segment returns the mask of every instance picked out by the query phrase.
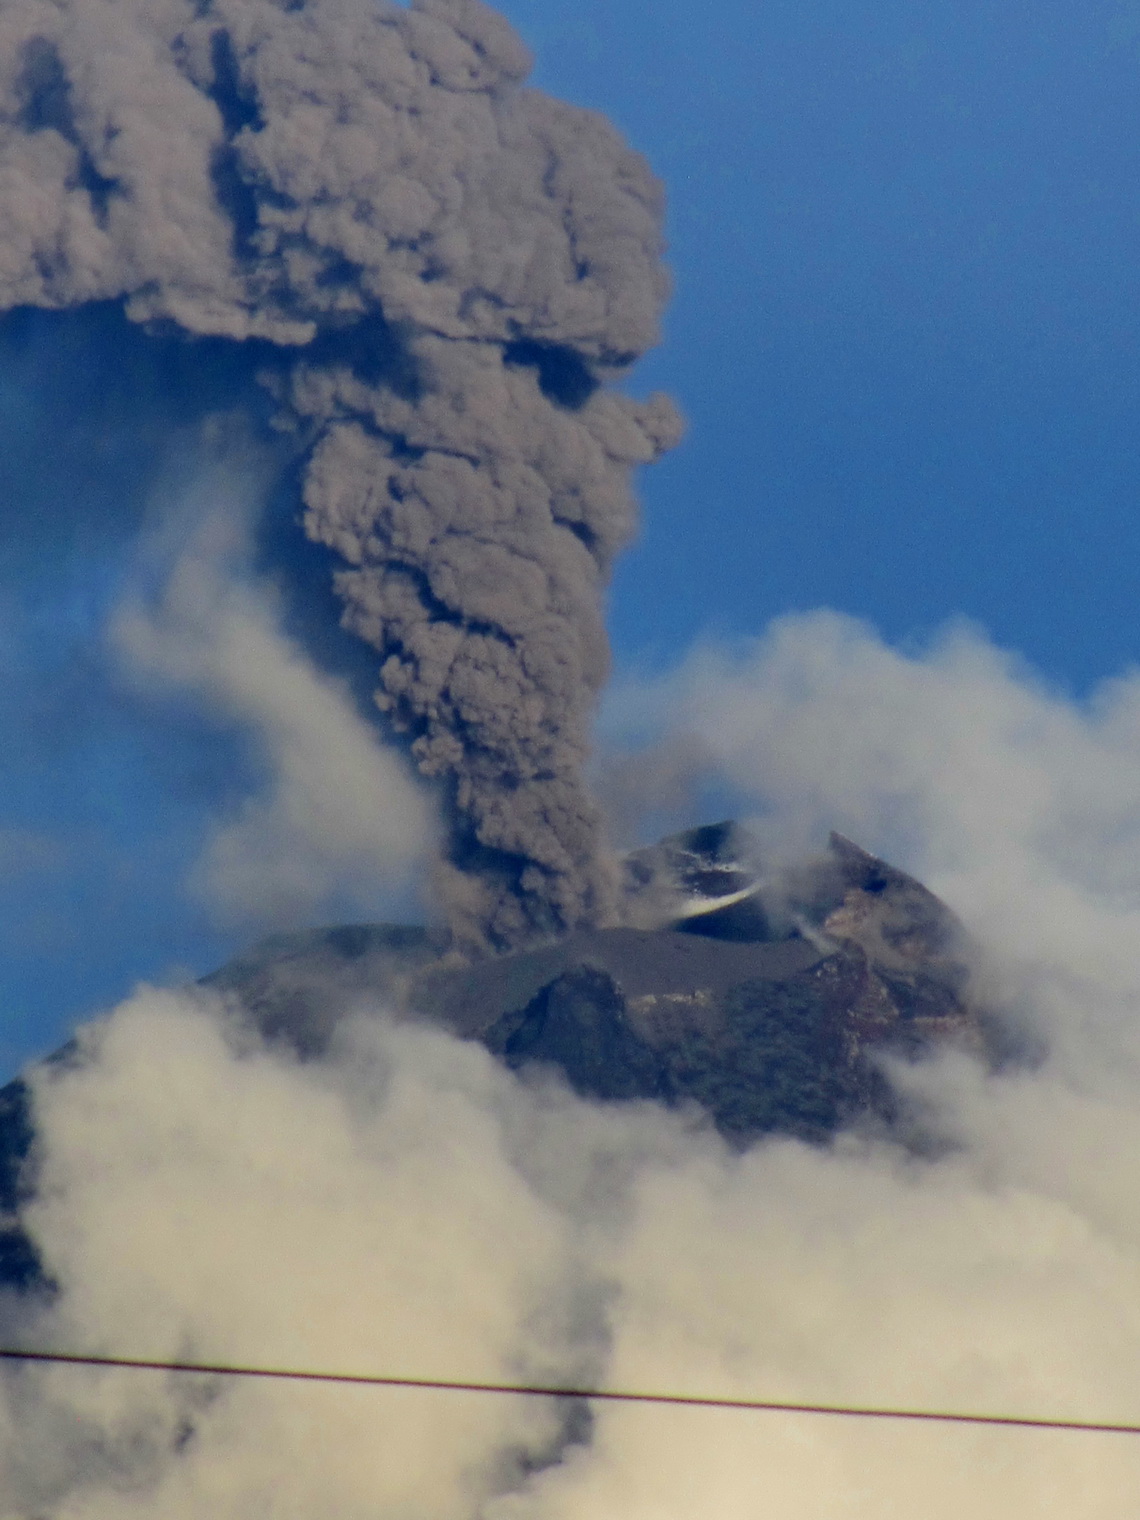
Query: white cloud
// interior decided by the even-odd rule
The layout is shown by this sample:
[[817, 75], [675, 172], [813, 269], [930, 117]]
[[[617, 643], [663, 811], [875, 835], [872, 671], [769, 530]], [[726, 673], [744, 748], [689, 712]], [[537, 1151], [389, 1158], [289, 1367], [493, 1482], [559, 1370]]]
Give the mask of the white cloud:
[[[1081, 707], [1036, 683], [976, 634], [959, 630], [926, 655], [893, 652], [860, 625], [825, 615], [786, 622], [744, 653], [703, 653], [666, 681], [630, 690], [624, 711], [665, 746], [698, 735], [778, 844], [836, 824], [923, 874], [954, 900], [1053, 1045], [1040, 1066], [991, 1075], [958, 1055], [896, 1073], [947, 1144], [920, 1158], [880, 1140], [846, 1135], [825, 1151], [778, 1139], [736, 1156], [688, 1119], [646, 1106], [597, 1106], [512, 1078], [476, 1047], [363, 1010], [325, 1061], [306, 1065], [264, 1049], [210, 999], [143, 991], [85, 1038], [83, 1061], [35, 1077], [43, 1188], [29, 1220], [62, 1293], [23, 1333], [42, 1342], [150, 1356], [189, 1355], [452, 1377], [600, 1379], [612, 1386], [1140, 1422], [1140, 1042], [1132, 995], [1140, 980], [1136, 879], [1127, 838], [1137, 816], [1136, 683], [1126, 677]], [[0, 1514], [73, 1520], [150, 1516], [425, 1516], [448, 1520], [757, 1520], [1040, 1520], [1131, 1520], [1140, 1483], [1140, 1439], [598, 1405], [592, 1437], [527, 1476], [556, 1431], [548, 1406], [494, 1398], [245, 1384], [212, 1395], [195, 1381], [60, 1370], [8, 1375], [0, 1441]]]
[[[372, 1015], [355, 1024], [327, 1062], [306, 1066], [261, 1048], [208, 999], [144, 990], [85, 1037], [81, 1063], [35, 1077], [43, 1172], [30, 1222], [62, 1294], [33, 1330], [37, 1342], [151, 1357], [184, 1356], [443, 1377], [604, 1379], [610, 1386], [1127, 1420], [1140, 1413], [1140, 1198], [1129, 1162], [1140, 1140], [1138, 1108], [1049, 1070], [994, 1080], [960, 1060], [912, 1075], [960, 1145], [936, 1160], [915, 1160], [886, 1145], [847, 1138], [829, 1152], [779, 1140], [734, 1157], [711, 1136], [646, 1106], [603, 1108], [518, 1082], [474, 1046]], [[192, 1379], [57, 1369], [8, 1378], [0, 1461], [4, 1514], [90, 1520], [128, 1516], [420, 1516], [502, 1520], [603, 1520], [603, 1516], [877, 1520], [894, 1515], [979, 1520], [1131, 1520], [1140, 1473], [1140, 1444], [1127, 1439], [599, 1405], [592, 1441], [567, 1448], [562, 1463], [526, 1476], [518, 1457], [539, 1458], [557, 1432], [545, 1402], [248, 1383], [217, 1389]]]
[[432, 838], [431, 810], [402, 756], [384, 745], [339, 683], [320, 672], [283, 629], [273, 586], [252, 579], [249, 567], [249, 523], [263, 487], [261, 461], [225, 459], [192, 472], [192, 483], [167, 505], [164, 522], [139, 557], [135, 582], [122, 599], [111, 628], [113, 647], [137, 679], [187, 691], [253, 737], [265, 762], [267, 783], [232, 815], [218, 820], [192, 878], [194, 887], [221, 916], [236, 921], [283, 922], [327, 908], [375, 916], [405, 895], [421, 869]]
[[706, 771], [731, 785], [765, 843], [777, 853], [820, 844], [833, 827], [920, 877], [954, 907], [1005, 970], [1034, 981], [1036, 999], [1059, 998], [1070, 1024], [1074, 999], [1110, 997], [1124, 1009], [1140, 984], [1140, 672], [1107, 682], [1084, 704], [1051, 689], [969, 624], [952, 625], [925, 653], [904, 653], [887, 646], [868, 626], [829, 611], [778, 620], [761, 639], [730, 649], [706, 645], [675, 670], [650, 680], [629, 679], [610, 693], [606, 727], [616, 748], [632, 748], [635, 766], [701, 745]]
[[[506, 1378], [525, 1365], [528, 1317], [538, 1315], [566, 1248], [564, 1223], [511, 1166], [493, 1110], [499, 1079], [479, 1053], [429, 1035], [375, 1027], [328, 1068], [306, 1070], [241, 1040], [209, 1001], [145, 990], [87, 1037], [89, 1065], [37, 1080], [37, 1112], [45, 1142], [41, 1197], [29, 1217], [63, 1297], [40, 1333], [91, 1347], [366, 1371], [379, 1366], [439, 1376], [460, 1365], [477, 1377]], [[0, 1467], [3, 1512], [95, 1516], [222, 1517], [463, 1513], [495, 1480], [510, 1448], [541, 1449], [555, 1431], [551, 1411], [540, 1405], [323, 1388], [236, 1384], [216, 1396], [197, 1380], [47, 1371], [14, 1385]], [[188, 1421], [196, 1434], [174, 1451]]]

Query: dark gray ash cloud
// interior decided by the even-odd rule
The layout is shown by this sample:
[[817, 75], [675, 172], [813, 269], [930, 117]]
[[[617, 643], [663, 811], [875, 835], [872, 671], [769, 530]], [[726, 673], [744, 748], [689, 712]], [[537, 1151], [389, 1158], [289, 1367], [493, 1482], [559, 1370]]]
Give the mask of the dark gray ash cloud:
[[496, 948], [614, 916], [616, 890], [595, 806], [582, 780], [593, 706], [609, 668], [600, 597], [614, 559], [636, 526], [631, 471], [677, 441], [680, 420], [666, 397], [636, 402], [605, 387], [654, 342], [667, 283], [661, 264], [661, 192], [647, 167], [602, 118], [522, 87], [530, 57], [505, 21], [476, 0], [414, 0], [409, 8], [344, 0], [298, 5], [259, 0], [15, 1], [0, 12], [0, 309], [122, 301], [129, 317], [156, 330], [263, 343], [268, 381], [301, 449], [306, 532], [344, 562], [335, 579], [347, 626], [378, 651], [377, 702], [443, 790], [453, 826], [438, 885], [458, 943]]

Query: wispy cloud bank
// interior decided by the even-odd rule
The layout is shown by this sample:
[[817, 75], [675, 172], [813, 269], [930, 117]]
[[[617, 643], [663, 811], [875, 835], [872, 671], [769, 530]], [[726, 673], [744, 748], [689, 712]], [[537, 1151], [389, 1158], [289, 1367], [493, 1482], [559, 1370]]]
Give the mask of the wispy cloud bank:
[[[1043, 687], [973, 631], [957, 630], [927, 654], [893, 652], [860, 624], [824, 614], [781, 624], [751, 650], [700, 654], [673, 676], [614, 696], [641, 741], [700, 743], [753, 806], [771, 847], [788, 847], [831, 821], [931, 877], [968, 920], [1000, 990], [1043, 1037], [1040, 1062], [994, 1075], [959, 1054], [894, 1072], [937, 1143], [919, 1156], [880, 1136], [843, 1135], [828, 1149], [775, 1139], [735, 1155], [692, 1117], [641, 1105], [594, 1105], [501, 1071], [481, 1049], [363, 1008], [323, 1061], [306, 1064], [264, 1046], [225, 1007], [202, 997], [143, 991], [84, 1037], [80, 1061], [34, 1077], [42, 1188], [28, 1219], [61, 1295], [21, 1332], [57, 1345], [148, 1356], [190, 1355], [426, 1376], [561, 1379], [676, 1391], [1129, 1421], [1140, 1419], [1140, 1197], [1133, 1160], [1140, 1143], [1140, 1048], [1132, 998], [1140, 976], [1126, 833], [1135, 815], [1137, 765], [1127, 743], [1137, 690], [1126, 677], [1082, 707]], [[1, 1468], [6, 1503], [19, 1516], [412, 1514], [468, 1520], [598, 1520], [604, 1516], [878, 1520], [890, 1516], [1127, 1520], [1140, 1482], [1140, 1442], [1114, 1438], [599, 1405], [589, 1425], [547, 1405], [463, 1396], [245, 1385], [226, 1389], [144, 1375], [41, 1370], [7, 1377]]]
[[390, 911], [411, 888], [431, 845], [431, 805], [400, 756], [381, 742], [377, 729], [359, 713], [346, 687], [322, 672], [284, 630], [281, 604], [271, 583], [253, 576], [250, 540], [254, 513], [264, 494], [265, 460], [219, 458], [197, 469], [167, 507], [162, 528], [146, 541], [111, 624], [112, 646], [135, 679], [159, 690], [184, 692], [225, 723], [238, 725], [255, 745], [263, 778], [261, 787], [216, 823], [192, 877], [192, 887], [229, 922], [278, 924], [326, 910], [374, 916]]
[[[1128, 1419], [1138, 1412], [1140, 1213], [1130, 1167], [1105, 1165], [1103, 1141], [1134, 1150], [1137, 1109], [1050, 1072], [996, 1080], [956, 1062], [921, 1074], [927, 1098], [960, 1145], [938, 1160], [917, 1161], [886, 1144], [847, 1139], [830, 1152], [774, 1141], [734, 1157], [712, 1136], [647, 1107], [605, 1109], [518, 1083], [475, 1046], [373, 1017], [348, 1032], [330, 1061], [307, 1067], [261, 1048], [202, 999], [144, 991], [84, 1039], [82, 1064], [35, 1079], [42, 1148], [41, 1193], [29, 1219], [62, 1295], [25, 1333], [58, 1345], [149, 1356], [191, 1356], [445, 1377], [601, 1379], [613, 1386]], [[1140, 1475], [1140, 1448], [1127, 1440], [600, 1406], [591, 1428], [566, 1429], [550, 1404], [465, 1396], [244, 1384], [227, 1387], [149, 1374], [39, 1370], [8, 1377], [0, 1467], [11, 1514], [57, 1516], [403, 1514], [525, 1520], [593, 1520], [605, 1514], [870, 1517], [916, 1510], [929, 1515], [1128, 1517]]]
[[715, 781], [749, 814], [762, 841], [776, 853], [797, 851], [835, 827], [914, 873], [949, 901], [1005, 970], [1037, 968], [1058, 991], [1060, 1023], [1069, 1028], [1081, 987], [1129, 1006], [1140, 977], [1140, 674], [1128, 673], [1105, 683], [1084, 703], [1050, 688], [1019, 660], [967, 624], [952, 625], [925, 651], [900, 651], [885, 644], [870, 627], [824, 610], [775, 622], [761, 639], [729, 649], [708, 644], [667, 674], [621, 682], [608, 698], [606, 725], [619, 784], [622, 771]]

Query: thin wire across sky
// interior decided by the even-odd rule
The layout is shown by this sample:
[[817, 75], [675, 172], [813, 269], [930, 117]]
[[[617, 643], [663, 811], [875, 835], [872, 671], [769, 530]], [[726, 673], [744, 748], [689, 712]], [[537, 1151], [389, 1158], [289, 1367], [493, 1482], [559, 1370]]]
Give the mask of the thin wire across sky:
[[405, 1377], [387, 1375], [144, 1359], [0, 1347], [0, 1361], [51, 1364], [102, 1369], [119, 1369], [241, 1378], [458, 1393], [554, 1398], [708, 1409], [998, 1427], [1099, 1434], [1140, 1435], [1140, 1424], [1119, 1423], [1029, 1416], [806, 1403], [670, 1393]]

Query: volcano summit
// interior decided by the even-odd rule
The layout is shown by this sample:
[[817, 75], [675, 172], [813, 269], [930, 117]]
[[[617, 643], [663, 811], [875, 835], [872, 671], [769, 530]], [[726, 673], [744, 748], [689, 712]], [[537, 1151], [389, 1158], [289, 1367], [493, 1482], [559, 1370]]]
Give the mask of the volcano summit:
[[629, 857], [625, 868], [643, 896], [680, 910], [656, 928], [583, 929], [544, 946], [459, 966], [450, 963], [427, 930], [363, 925], [271, 939], [207, 979], [203, 984], [236, 999], [264, 1035], [318, 1055], [339, 1020], [363, 999], [381, 1000], [408, 1017], [433, 1019], [464, 1038], [478, 1039], [512, 1068], [553, 1067], [581, 1096], [698, 1103], [724, 1133], [743, 1142], [773, 1130], [820, 1140], [863, 1111], [890, 1103], [874, 1058], [883, 1051], [914, 1053], [930, 1042], [960, 1041], [981, 1053], [986, 1045], [985, 1023], [968, 996], [961, 927], [949, 909], [912, 878], [833, 833], [826, 853], [791, 870], [766, 875], [741, 829], [724, 823], [691, 830]]
[[[767, 873], [745, 832], [727, 821], [671, 837], [625, 860], [634, 896], [675, 910], [661, 926], [581, 930], [540, 947], [457, 965], [443, 938], [422, 927], [390, 924], [352, 925], [272, 937], [199, 984], [226, 1001], [232, 1017], [271, 1044], [290, 1046], [303, 1060], [321, 1060], [343, 1021], [360, 1014], [436, 1023], [462, 1039], [478, 1041], [512, 1070], [550, 1074], [584, 1097], [606, 1101], [645, 1100], [702, 1111], [737, 1146], [775, 1132], [817, 1142], [868, 1116], [891, 1125], [898, 1115], [879, 1061], [884, 1054], [912, 1056], [952, 1042], [984, 1057], [993, 1054], [993, 1027], [970, 999], [962, 928], [948, 908], [916, 880], [833, 833], [826, 852], [791, 869]], [[0, 1202], [10, 1218], [0, 1272], [11, 1283], [34, 1281], [37, 1265], [17, 1220], [20, 1202], [35, 1193], [33, 1125], [25, 1084], [17, 1080], [0, 1093]]]

